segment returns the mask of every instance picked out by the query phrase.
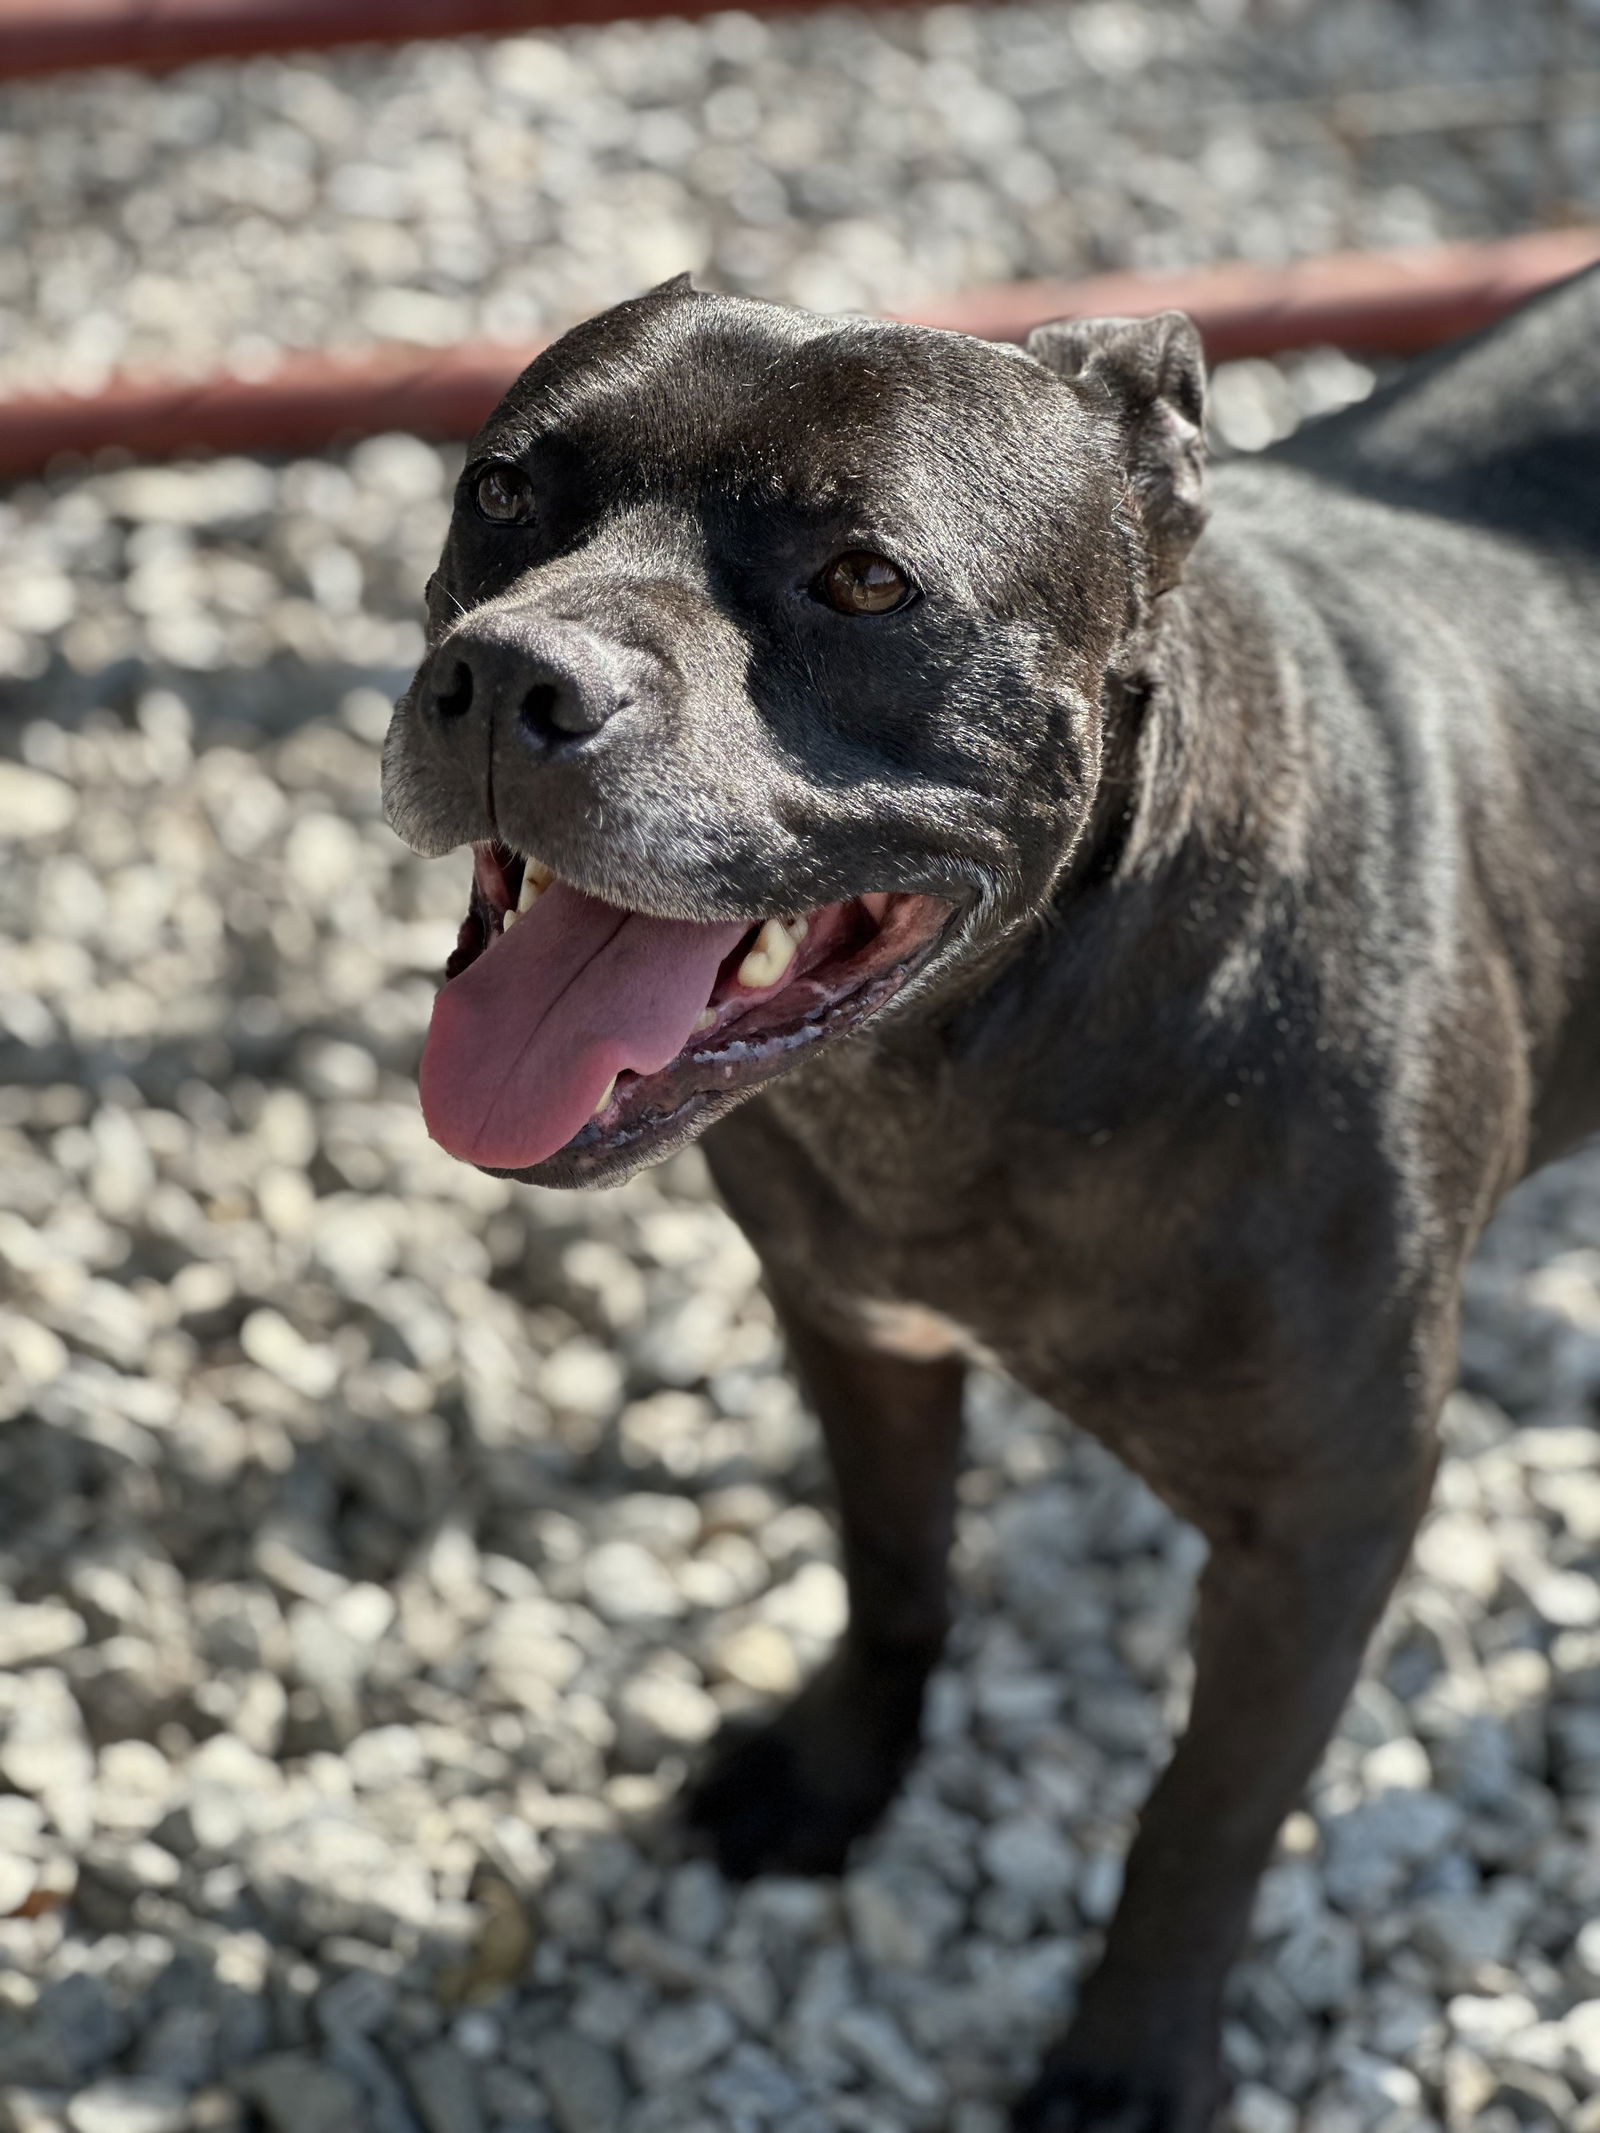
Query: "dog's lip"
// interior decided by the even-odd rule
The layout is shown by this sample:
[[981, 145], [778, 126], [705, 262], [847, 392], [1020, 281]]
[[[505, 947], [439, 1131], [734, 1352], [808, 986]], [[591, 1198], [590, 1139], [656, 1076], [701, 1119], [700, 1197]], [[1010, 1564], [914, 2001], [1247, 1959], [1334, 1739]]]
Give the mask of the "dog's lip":
[[[702, 1112], [718, 1112], [741, 1093], [786, 1071], [800, 1057], [855, 1030], [952, 949], [963, 907], [953, 897], [918, 890], [864, 890], [791, 916], [807, 918], [815, 959], [802, 947], [776, 984], [749, 989], [734, 976], [764, 919], [750, 917], [746, 935], [725, 959], [708, 1004], [718, 1012], [714, 1025], [692, 1036], [667, 1066], [646, 1075], [623, 1069], [591, 1119], [553, 1155], [525, 1168], [495, 1172], [536, 1182], [579, 1182], [646, 1159], [653, 1145], [682, 1137]], [[502, 844], [478, 843], [474, 850], [473, 899], [445, 973], [452, 979], [490, 948], [516, 912], [526, 864], [549, 878], [553, 870]]]
[[[742, 1040], [708, 1047], [656, 1075], [626, 1083], [602, 1112], [550, 1158], [524, 1169], [490, 1172], [520, 1182], [558, 1186], [603, 1184], [626, 1177], [633, 1169], [684, 1142], [758, 1086], [781, 1077], [802, 1058], [850, 1034], [900, 995], [946, 954], [959, 930], [957, 910], [954, 906], [920, 952], [891, 967], [816, 1017], [765, 1033], [759, 1041]], [[656, 1108], [648, 1099], [676, 1080], [682, 1092], [665, 1108]]]

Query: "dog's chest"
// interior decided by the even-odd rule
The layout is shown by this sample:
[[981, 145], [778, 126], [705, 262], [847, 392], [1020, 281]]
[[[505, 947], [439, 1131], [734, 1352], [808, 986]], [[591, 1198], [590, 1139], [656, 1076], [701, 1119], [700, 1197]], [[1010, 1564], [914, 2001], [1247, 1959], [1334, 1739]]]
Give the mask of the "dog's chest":
[[1076, 1307], [1051, 1276], [1052, 1257], [1015, 1219], [1015, 1208], [997, 1180], [987, 1190], [943, 1191], [925, 1197], [914, 1189], [877, 1196], [866, 1219], [841, 1219], [838, 1204], [811, 1198], [792, 1205], [764, 1242], [763, 1251], [781, 1262], [780, 1280], [814, 1317], [833, 1325], [842, 1339], [911, 1361], [932, 1361], [956, 1355], [1028, 1376], [1042, 1370], [1051, 1375]]
[[1212, 1321], [1241, 1324], [1228, 1295], [1243, 1274], [1238, 1247], [1218, 1251], [1215, 1233], [1174, 1211], [1195, 1204], [1195, 1179], [1163, 1175], [1152, 1189], [1146, 1151], [1015, 1132], [1015, 1138], [906, 1100], [892, 1112], [799, 1105], [746, 1108], [719, 1127], [714, 1152], [718, 1180], [788, 1307], [844, 1342], [916, 1362], [961, 1356], [998, 1366], [1044, 1398], [1087, 1405], [1106, 1384], [1171, 1378], [1215, 1363]]
[[857, 1302], [856, 1313], [866, 1344], [877, 1351], [912, 1361], [932, 1361], [956, 1355], [987, 1362], [995, 1360], [976, 1329], [932, 1307], [911, 1301], [866, 1297]]

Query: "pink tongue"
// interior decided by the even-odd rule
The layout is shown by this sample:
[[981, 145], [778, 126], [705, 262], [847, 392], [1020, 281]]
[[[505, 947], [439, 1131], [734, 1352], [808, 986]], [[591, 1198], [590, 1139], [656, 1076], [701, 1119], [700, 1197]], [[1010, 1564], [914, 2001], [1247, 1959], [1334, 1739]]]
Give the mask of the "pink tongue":
[[719, 966], [749, 928], [743, 924], [700, 925], [624, 912], [558, 882], [437, 996], [418, 1081], [430, 1136], [456, 1157], [491, 1168], [518, 1169], [539, 1163], [565, 1145], [587, 1122], [612, 1077], [623, 1067], [644, 1074], [660, 1070], [681, 1051], [709, 999]]

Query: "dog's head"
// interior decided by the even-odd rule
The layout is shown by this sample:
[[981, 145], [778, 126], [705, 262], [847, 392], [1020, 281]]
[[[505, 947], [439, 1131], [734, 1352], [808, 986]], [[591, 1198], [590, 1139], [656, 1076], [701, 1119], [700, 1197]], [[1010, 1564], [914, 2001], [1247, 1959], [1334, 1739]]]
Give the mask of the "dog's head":
[[384, 778], [389, 819], [423, 853], [474, 846], [475, 893], [423, 1057], [422, 1092], [431, 1132], [463, 1159], [551, 1184], [609, 1183], [676, 1146], [751, 1089], [887, 1008], [936, 993], [1041, 910], [1089, 823], [1101, 767], [1108, 679], [1200, 526], [1201, 359], [1193, 327], [1179, 316], [1041, 327], [1023, 351], [908, 325], [832, 318], [691, 291], [685, 278], [573, 330], [528, 368], [472, 444], [429, 602], [429, 649], [388, 735]]

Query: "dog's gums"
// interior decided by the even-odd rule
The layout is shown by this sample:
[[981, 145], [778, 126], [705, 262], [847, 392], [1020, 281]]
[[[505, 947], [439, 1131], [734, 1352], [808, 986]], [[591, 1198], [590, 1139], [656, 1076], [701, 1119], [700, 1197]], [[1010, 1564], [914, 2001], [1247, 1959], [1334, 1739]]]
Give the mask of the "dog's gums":
[[772, 1077], [802, 1052], [854, 1028], [893, 996], [939, 938], [952, 906], [930, 896], [873, 891], [788, 917], [700, 925], [620, 910], [559, 881], [549, 869], [496, 843], [475, 845], [472, 897], [434, 1014], [420, 1077], [425, 1117], [433, 1137], [451, 1153], [489, 1169], [529, 1171], [561, 1151], [581, 1168], [600, 1169], [619, 1153], [672, 1134], [707, 1105]]

